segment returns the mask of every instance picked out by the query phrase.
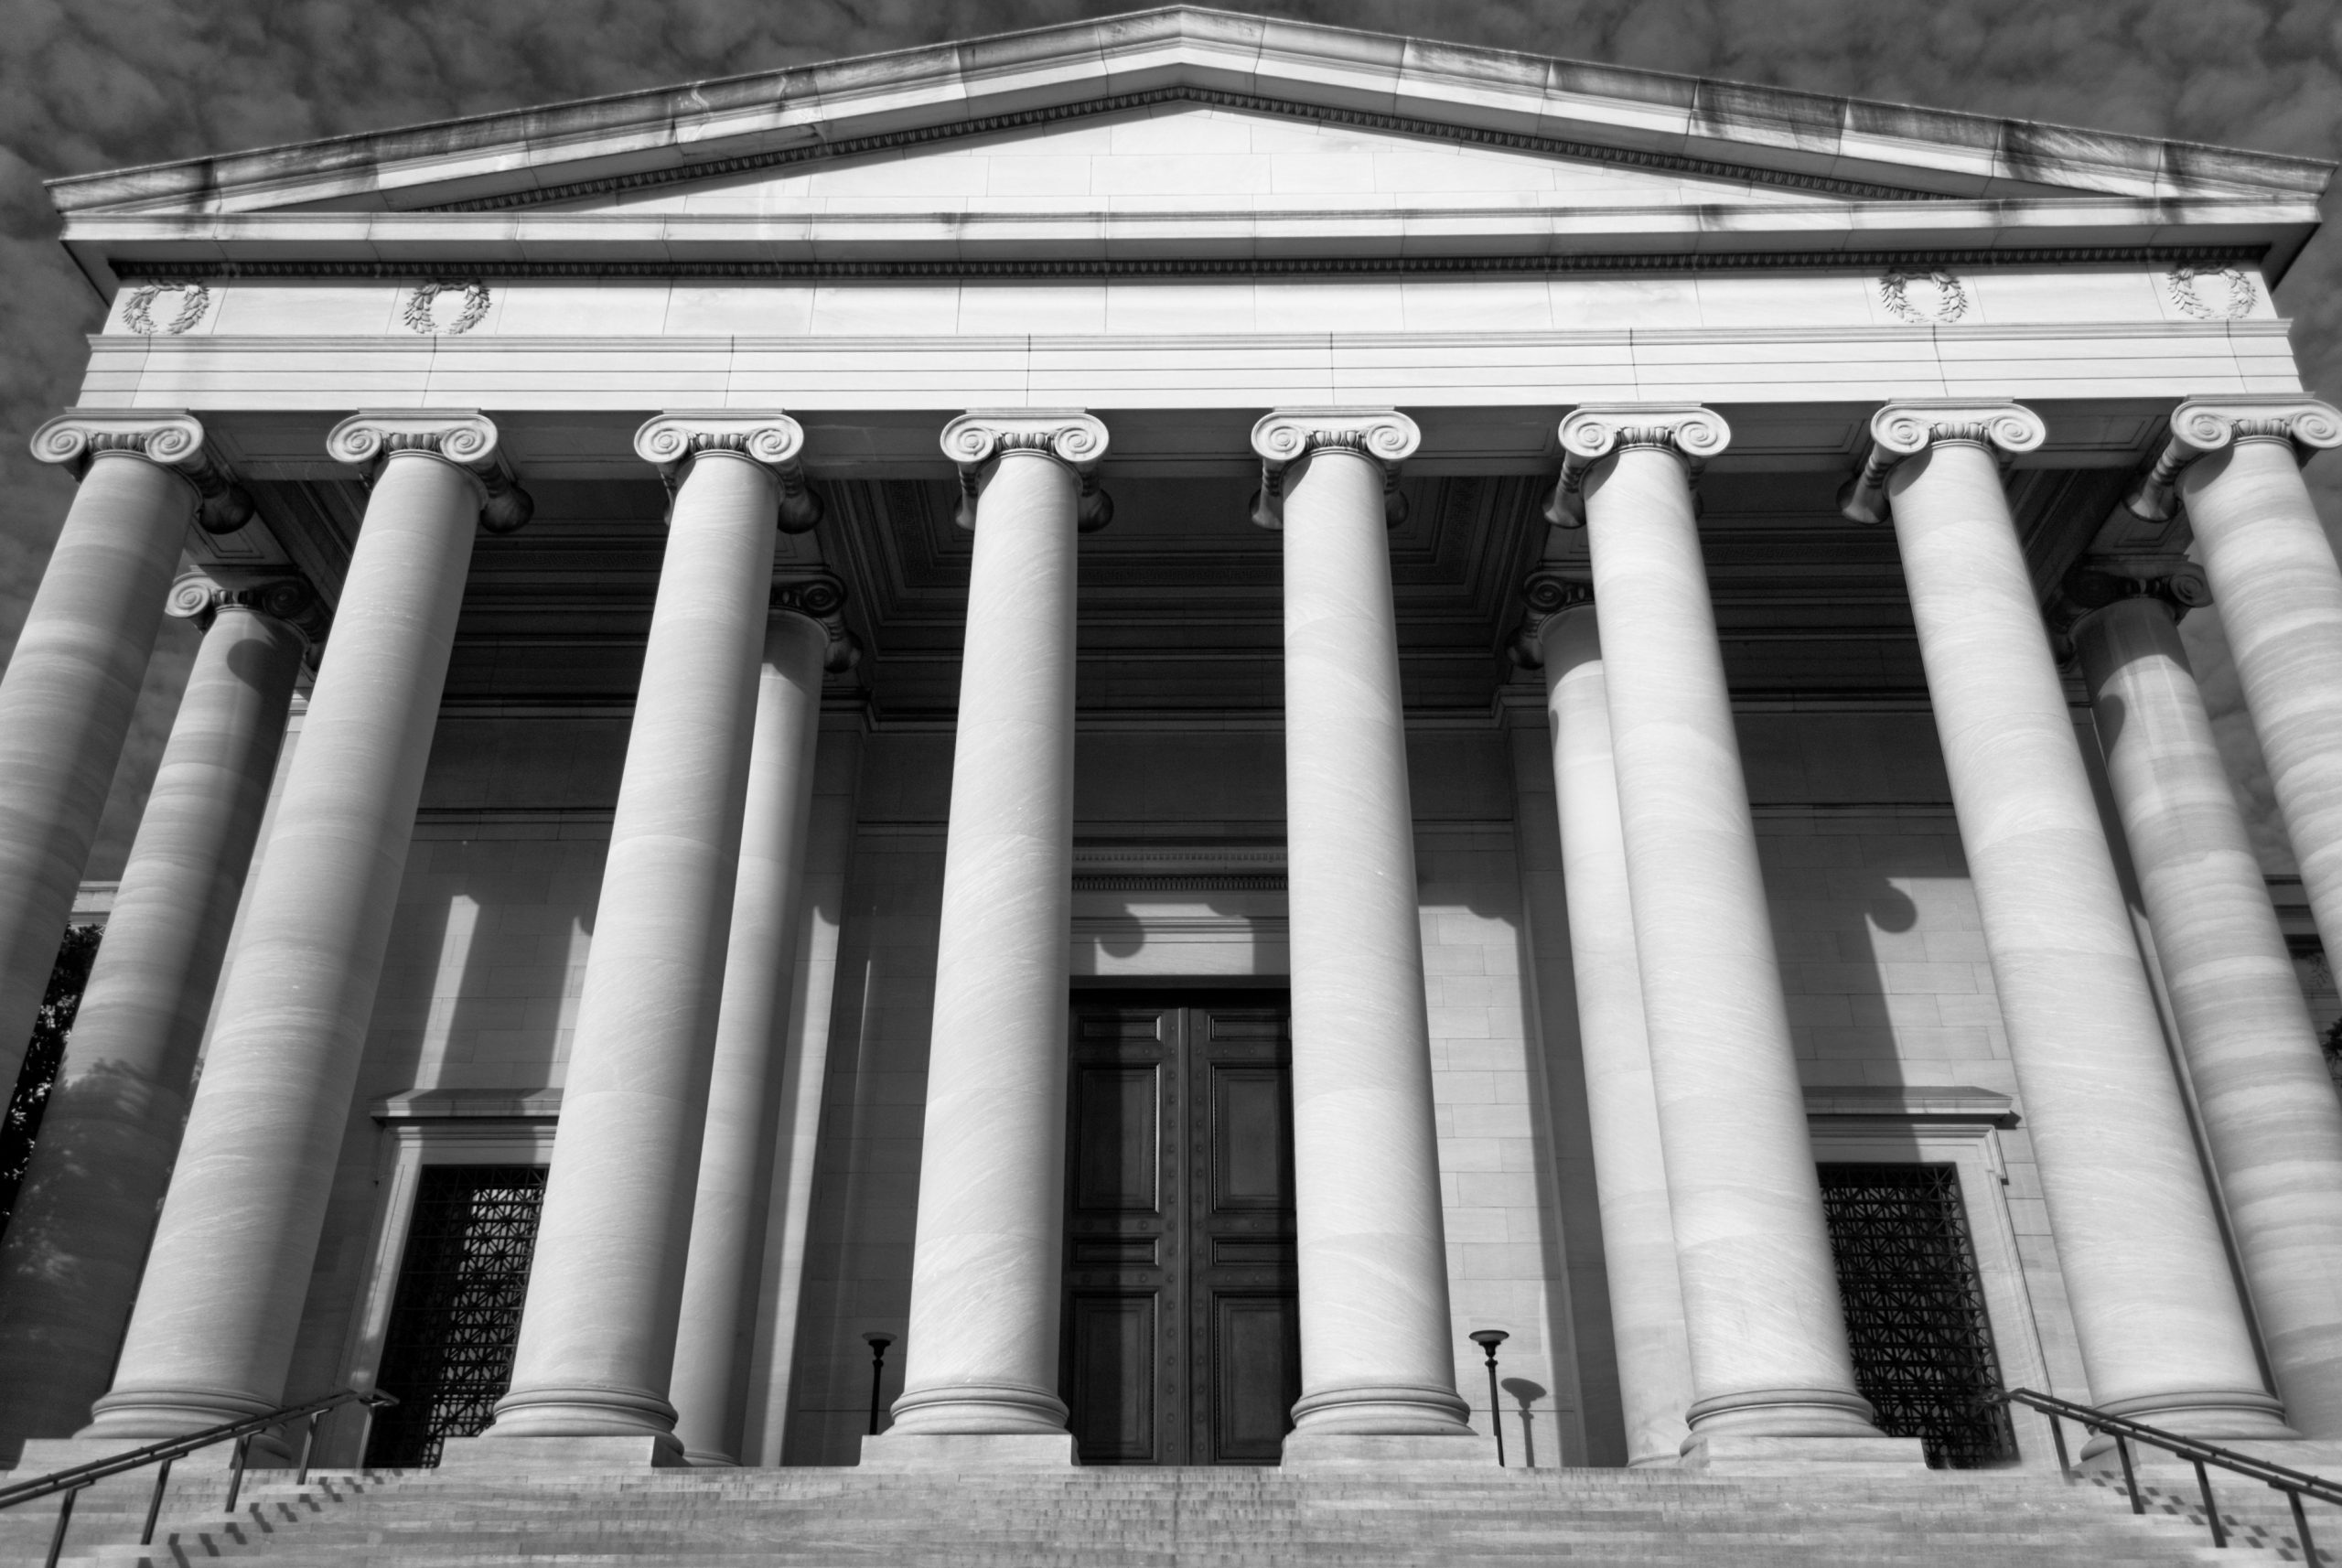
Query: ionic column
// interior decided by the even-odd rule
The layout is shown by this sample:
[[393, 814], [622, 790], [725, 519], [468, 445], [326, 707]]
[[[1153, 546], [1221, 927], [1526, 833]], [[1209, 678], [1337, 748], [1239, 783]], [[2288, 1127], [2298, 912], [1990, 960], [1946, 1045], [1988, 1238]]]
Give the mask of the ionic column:
[[1672, 1463], [1689, 1434], [1684, 1413], [1694, 1402], [1687, 1332], [1648, 1036], [1619, 809], [1602, 650], [1591, 590], [1584, 584], [1542, 574], [1529, 585], [1529, 639], [1544, 674], [1572, 955], [1606, 1278], [1630, 1464]]
[[2311, 1437], [2342, 1438], [2342, 1115], [2266, 887], [2178, 634], [2177, 617], [2209, 597], [2197, 567], [2183, 559], [2088, 561], [2066, 580], [2066, 607], [2082, 612], [2069, 632], [2090, 684], [2098, 736], [2143, 898], [2210, 1153], [2288, 1423]]
[[2342, 412], [2298, 394], [2232, 394], [2185, 401], [2172, 413], [2169, 443], [2129, 504], [2141, 516], [2165, 519], [2182, 501], [2215, 600], [2319, 933], [2328, 954], [2342, 955], [2342, 575], [2298, 469], [2315, 451], [2342, 446]]
[[1454, 1381], [1456, 1331], [1450, 1314], [1403, 710], [1387, 533], [1403, 515], [1397, 469], [1421, 439], [1413, 421], [1391, 410], [1328, 409], [1273, 412], [1252, 433], [1264, 472], [1254, 521], [1284, 532], [1286, 779], [1292, 967], [1294, 1136], [1303, 1390], [1283, 1455], [1287, 1465], [1356, 1456], [1482, 1459], [1477, 1446], [1448, 1448], [1468, 1432]]
[[765, 634], [733, 905], [671, 1391], [678, 1437], [693, 1465], [737, 1464], [768, 1195], [771, 1189], [776, 1102], [787, 1047], [824, 667], [845, 645], [832, 625], [844, 595], [835, 579], [821, 576], [777, 588]]
[[1891, 510], [1963, 845], [2094, 1404], [2201, 1436], [2288, 1436], [2260, 1373], [2124, 901], [2001, 479], [1998, 456], [2038, 448], [2046, 429], [2034, 413], [2006, 401], [1912, 400], [1885, 406], [1871, 422], [1872, 450], [1848, 494], [1847, 516], [1870, 522]]
[[74, 411], [47, 421], [33, 435], [35, 458], [70, 467], [81, 481], [0, 682], [0, 1087], [14, 1085], [106, 800], [162, 618], [166, 596], [190, 521], [215, 532], [232, 532], [251, 517], [251, 503], [207, 452], [202, 424], [186, 413]]
[[83, 1435], [111, 1439], [168, 1436], [266, 1410], [280, 1402], [362, 1051], [441, 695], [476, 525], [519, 527], [529, 503], [498, 457], [494, 425], [475, 413], [362, 413], [336, 425], [327, 443], [335, 458], [376, 471], [371, 499], [337, 608], [332, 650], [323, 661], [217, 1012], [204, 1065], [113, 1383]]
[[621, 1439], [628, 1455], [654, 1462], [681, 1454], [668, 1400], [733, 899], [778, 527], [810, 530], [820, 512], [801, 477], [802, 430], [784, 414], [671, 413], [648, 421], [636, 435], [637, 454], [663, 468], [674, 489], [667, 543], [614, 819], [510, 1389], [478, 1452], [516, 1438]]
[[1746, 793], [1692, 506], [1691, 467], [1723, 450], [1730, 433], [1713, 412], [1683, 405], [1580, 407], [1560, 427], [1566, 457], [1555, 515], [1581, 514], [1587, 524], [1636, 948], [1695, 1397], [1687, 1412], [1686, 1456], [1716, 1464], [1740, 1457], [1743, 1439], [1808, 1438], [1813, 1456], [1899, 1457], [1907, 1447], [1880, 1438], [1855, 1388]]
[[1104, 523], [1110, 511], [1090, 478], [1108, 444], [1104, 425], [1084, 413], [972, 413], [946, 425], [941, 446], [962, 473], [962, 524], [974, 531], [941, 908], [904, 1381], [889, 1433], [864, 1444], [864, 1464], [1071, 1463], [1073, 1446], [1057, 1395], [1072, 822], [1077, 530]]
[[326, 620], [321, 601], [298, 575], [231, 575], [182, 577], [169, 595], [168, 613], [198, 621], [205, 631], [123, 875], [114, 908], [41, 1121], [40, 1131], [0, 1252], [0, 1449], [17, 1438], [65, 1438], [84, 1423], [110, 1379], [186, 1114], [188, 1084], [273, 776], [303, 654]]

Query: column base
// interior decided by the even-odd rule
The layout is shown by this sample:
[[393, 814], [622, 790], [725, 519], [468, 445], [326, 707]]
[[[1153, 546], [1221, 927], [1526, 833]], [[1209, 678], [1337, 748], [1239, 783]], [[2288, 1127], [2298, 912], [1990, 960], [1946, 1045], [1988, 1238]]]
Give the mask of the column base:
[[1821, 1466], [1833, 1475], [1904, 1475], [1927, 1468], [1923, 1444], [1919, 1439], [1880, 1436], [1774, 1436], [1695, 1433], [1685, 1442], [1676, 1468], [1722, 1476], [1784, 1476], [1810, 1474]]
[[1414, 1470], [1498, 1469], [1493, 1438], [1465, 1429], [1445, 1434], [1372, 1434], [1297, 1429], [1284, 1437], [1280, 1463], [1283, 1468], [1312, 1470], [1372, 1467]]
[[1063, 1470], [1079, 1466], [1077, 1441], [1069, 1432], [1051, 1434], [951, 1434], [890, 1433], [863, 1438], [858, 1463], [862, 1468], [882, 1471], [938, 1471]]
[[537, 1476], [554, 1474], [624, 1472], [684, 1466], [682, 1445], [671, 1434], [655, 1434], [591, 1436], [501, 1436], [491, 1433], [477, 1437], [446, 1439], [439, 1467], [443, 1471], [467, 1474], [513, 1474]]

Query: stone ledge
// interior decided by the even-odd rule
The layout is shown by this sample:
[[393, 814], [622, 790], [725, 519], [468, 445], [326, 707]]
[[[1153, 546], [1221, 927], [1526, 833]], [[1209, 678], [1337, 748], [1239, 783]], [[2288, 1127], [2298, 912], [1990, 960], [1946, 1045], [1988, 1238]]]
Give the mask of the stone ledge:
[[1080, 1466], [1075, 1440], [1071, 1434], [888, 1434], [863, 1439], [858, 1464], [863, 1469], [893, 1472], [1019, 1471], [1072, 1469]]

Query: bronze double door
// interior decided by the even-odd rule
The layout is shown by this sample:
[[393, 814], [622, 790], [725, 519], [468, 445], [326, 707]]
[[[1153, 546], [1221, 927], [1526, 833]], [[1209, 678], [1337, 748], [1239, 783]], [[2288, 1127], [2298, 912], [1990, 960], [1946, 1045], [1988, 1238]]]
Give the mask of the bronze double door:
[[1300, 1386], [1292, 1145], [1289, 998], [1281, 992], [1077, 995], [1072, 1011], [1060, 1387], [1085, 1465], [1276, 1464]]

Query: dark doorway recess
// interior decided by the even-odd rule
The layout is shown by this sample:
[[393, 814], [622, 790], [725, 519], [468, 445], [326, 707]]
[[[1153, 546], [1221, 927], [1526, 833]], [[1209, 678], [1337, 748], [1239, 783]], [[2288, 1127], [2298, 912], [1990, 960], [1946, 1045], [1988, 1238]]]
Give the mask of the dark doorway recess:
[[1821, 1164], [1818, 1168], [1859, 1391], [1874, 1405], [1879, 1428], [1889, 1435], [1921, 1438], [1930, 1466], [1959, 1468], [1980, 1467], [2015, 1460], [2014, 1438], [2004, 1408], [1981, 1402], [1999, 1387], [1997, 1359], [1955, 1167], [1951, 1165]]
[[476, 1435], [489, 1426], [495, 1402], [507, 1391], [545, 1185], [546, 1167], [532, 1165], [427, 1165], [422, 1168], [376, 1384], [402, 1402], [376, 1412], [364, 1462], [372, 1468], [435, 1466], [446, 1438]]
[[1292, 1143], [1289, 999], [1284, 992], [1105, 993], [1090, 991], [1075, 996], [1071, 1032], [1061, 1384], [1084, 1465], [1275, 1465], [1300, 1385]]

